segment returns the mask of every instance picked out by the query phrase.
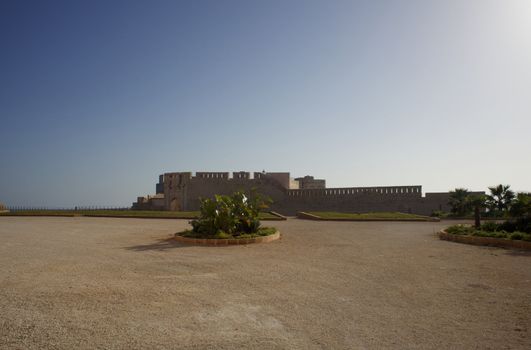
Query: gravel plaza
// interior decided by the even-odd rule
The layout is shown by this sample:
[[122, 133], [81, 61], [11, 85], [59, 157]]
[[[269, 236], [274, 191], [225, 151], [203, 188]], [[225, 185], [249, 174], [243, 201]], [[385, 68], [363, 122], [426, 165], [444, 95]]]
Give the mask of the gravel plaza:
[[274, 242], [241, 246], [212, 247], [183, 245], [172, 239], [173, 234], [188, 227], [188, 220], [99, 218], [0, 217], [0, 349], [71, 349], [75, 348], [130, 349], [500, 349], [531, 349], [531, 252], [474, 246], [438, 240], [435, 232], [453, 223], [445, 222], [320, 222], [291, 219], [281, 222], [263, 222], [280, 230], [282, 238]]

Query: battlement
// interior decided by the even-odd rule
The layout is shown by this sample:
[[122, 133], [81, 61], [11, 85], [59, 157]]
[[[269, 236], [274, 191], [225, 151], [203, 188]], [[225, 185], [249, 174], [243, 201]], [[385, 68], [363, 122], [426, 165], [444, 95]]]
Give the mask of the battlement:
[[250, 179], [250, 172], [247, 172], [242, 171], [238, 172], [233, 172], [233, 179], [243, 179], [247, 180]]
[[195, 174], [191, 172], [176, 172], [166, 173], [159, 176], [159, 182], [156, 187], [157, 193], [162, 193], [164, 188], [164, 183], [170, 184], [177, 183], [188, 183], [189, 181], [200, 180], [217, 180], [216, 183], [220, 180], [229, 181], [248, 181], [252, 182], [261, 181], [271, 181], [281, 186], [285, 189], [294, 188], [298, 188], [298, 184], [294, 185], [289, 172], [254, 172], [252, 178], [250, 172], [240, 171], [232, 172], [232, 174], [229, 172], [196, 172]]
[[412, 195], [420, 197], [422, 193], [422, 186], [386, 186], [384, 187], [360, 187], [338, 188], [312, 189], [298, 189], [288, 190], [287, 195], [292, 197], [311, 196], [337, 196], [368, 195]]
[[229, 172], [196, 172], [195, 178], [209, 179], [224, 179], [228, 180], [229, 178]]

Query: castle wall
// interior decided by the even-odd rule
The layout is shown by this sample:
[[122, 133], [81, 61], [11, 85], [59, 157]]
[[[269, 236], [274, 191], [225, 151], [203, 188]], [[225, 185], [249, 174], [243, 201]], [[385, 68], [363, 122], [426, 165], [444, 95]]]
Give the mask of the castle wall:
[[248, 193], [254, 188], [263, 195], [271, 197], [274, 202], [281, 202], [285, 195], [281, 189], [271, 184], [264, 181], [251, 179], [233, 179], [229, 181], [204, 179], [192, 179], [189, 187], [187, 190], [187, 195], [189, 199], [185, 210], [198, 210], [200, 206], [200, 198], [213, 198], [215, 194], [226, 195], [230, 195], [237, 191], [244, 191]]
[[371, 187], [327, 188], [306, 188], [296, 189], [290, 188], [290, 180], [289, 173], [269, 173], [255, 172], [252, 179], [249, 172], [234, 172], [231, 177], [228, 172], [197, 172], [193, 177], [191, 172], [165, 173], [156, 188], [163, 187], [164, 198], [155, 200], [157, 207], [162, 203], [165, 210], [194, 211], [200, 209], [200, 198], [212, 198], [217, 194], [229, 195], [237, 191], [250, 192], [252, 188], [274, 200], [270, 209], [286, 215], [295, 215], [297, 211], [328, 211], [351, 212], [392, 211], [429, 215], [438, 210], [447, 211], [451, 210], [448, 205], [449, 193], [428, 193], [423, 198], [421, 186], [393, 186]]
[[450, 196], [450, 192], [442, 192], [440, 193], [426, 193], [424, 200], [424, 205], [427, 210], [431, 210], [431, 212], [437, 211], [450, 212], [451, 208], [448, 203]]
[[250, 179], [249, 173], [241, 172], [234, 173], [232, 178], [229, 178], [229, 173], [218, 173], [198, 172], [195, 177], [191, 177], [191, 173], [166, 173], [164, 182], [165, 206], [166, 210], [194, 211], [200, 209], [200, 198], [213, 198], [215, 194], [225, 195], [229, 195], [237, 191], [241, 191], [250, 192], [253, 187], [257, 189], [259, 193], [272, 198], [274, 202], [281, 203], [285, 196], [285, 188], [278, 182], [276, 178], [267, 174], [255, 173], [255, 179]]
[[325, 189], [326, 187], [326, 181], [323, 179], [316, 179], [315, 180], [313, 176], [307, 176], [303, 177], [294, 179], [299, 182], [299, 188], [302, 189]]
[[421, 186], [401, 186], [397, 187], [363, 187], [293, 190], [287, 191], [287, 195], [285, 200], [282, 204], [282, 209], [281, 213], [292, 215], [299, 211], [327, 211], [350, 212], [389, 211], [397, 211], [424, 214], [425, 212], [422, 207], [422, 195]]
[[265, 173], [255, 172], [254, 175], [254, 179], [268, 178], [274, 180], [284, 188], [286, 189], [290, 188], [290, 173], [288, 172], [271, 172]]
[[163, 196], [159, 194], [154, 196], [141, 197], [137, 197], [137, 201], [133, 204], [132, 210], [165, 210], [165, 205], [164, 196]]

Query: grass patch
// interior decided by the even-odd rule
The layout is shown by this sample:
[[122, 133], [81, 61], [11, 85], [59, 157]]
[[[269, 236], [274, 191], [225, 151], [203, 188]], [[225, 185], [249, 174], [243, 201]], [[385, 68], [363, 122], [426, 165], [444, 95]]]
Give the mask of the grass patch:
[[[485, 237], [505, 239], [516, 240], [531, 241], [531, 234], [523, 232], [508, 232], [503, 230], [499, 231], [487, 231], [483, 229], [476, 229], [474, 226], [457, 224], [459, 225], [454, 225], [447, 228], [446, 232], [456, 235], [473, 236]], [[484, 227], [487, 229], [489, 227]]]
[[235, 239], [252, 238], [271, 235], [277, 232], [276, 228], [272, 227], [263, 227], [258, 229], [257, 233], [246, 234], [248, 233], [237, 234], [231, 235], [221, 231], [213, 235], [204, 236], [204, 234], [195, 232], [191, 230], [187, 230], [176, 234], [177, 235], [190, 238], [196, 238], [219, 239]]
[[[96, 217], [113, 217], [136, 218], [157, 218], [190, 219], [194, 219], [199, 217], [199, 211], [151, 211], [129, 210], [25, 210], [23, 211], [16, 211], [0, 213], [0, 216], [46, 216], [69, 217], [79, 216]], [[264, 220], [282, 220], [281, 218], [267, 212], [261, 212], [259, 215], [259, 219]]]
[[330, 212], [308, 212], [308, 213], [316, 216], [323, 219], [334, 219], [357, 220], [413, 220], [415, 221], [432, 220], [432, 218], [425, 216], [405, 213], [397, 212], [381, 212], [359, 213]]

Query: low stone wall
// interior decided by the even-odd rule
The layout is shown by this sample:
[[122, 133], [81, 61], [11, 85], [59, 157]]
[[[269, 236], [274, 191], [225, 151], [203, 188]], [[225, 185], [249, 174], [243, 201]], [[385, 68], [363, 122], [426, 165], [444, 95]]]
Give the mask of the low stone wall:
[[439, 239], [444, 240], [467, 244], [485, 246], [492, 246], [496, 247], [518, 249], [527, 250], [531, 250], [531, 242], [524, 241], [520, 240], [513, 240], [500, 238], [486, 237], [477, 236], [457, 235], [449, 233], [443, 230], [438, 233]]
[[300, 219], [314, 220], [318, 221], [323, 220], [322, 218], [312, 214], [304, 212], [297, 212], [296, 217]]
[[[269, 213], [274, 216], [278, 217], [279, 220], [287, 220], [287, 217], [279, 213], [274, 211], [270, 211]], [[259, 219], [262, 220], [267, 220], [265, 219]]]
[[275, 240], [280, 239], [280, 232], [278, 231], [271, 235], [252, 238], [230, 239], [208, 239], [192, 238], [176, 235], [174, 239], [181, 243], [188, 244], [198, 245], [217, 246], [240, 245], [252, 244], [257, 243], [267, 243]]

